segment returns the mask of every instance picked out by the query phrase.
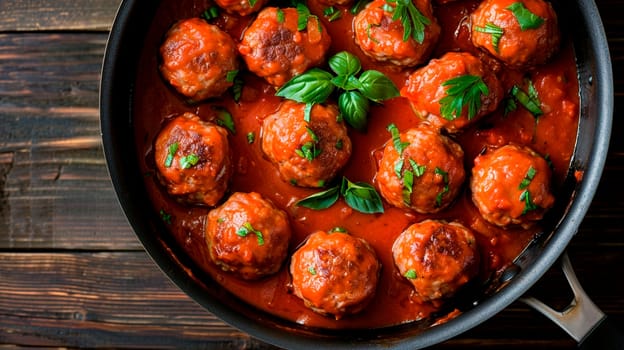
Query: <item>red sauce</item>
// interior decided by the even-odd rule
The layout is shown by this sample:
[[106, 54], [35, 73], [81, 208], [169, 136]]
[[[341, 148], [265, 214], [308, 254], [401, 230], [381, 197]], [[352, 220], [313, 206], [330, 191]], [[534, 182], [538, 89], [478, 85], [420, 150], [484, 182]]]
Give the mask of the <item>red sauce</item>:
[[[155, 210], [171, 214], [171, 233], [192, 258], [222, 286], [250, 304], [280, 317], [313, 327], [334, 328], [375, 328], [423, 319], [436, 310], [432, 304], [419, 304], [411, 299], [412, 289], [397, 273], [392, 261], [391, 246], [396, 237], [409, 225], [427, 218], [434, 218], [460, 222], [475, 231], [482, 258], [480, 279], [484, 280], [510, 263], [541, 228], [537, 227], [530, 230], [497, 228], [482, 219], [472, 202], [466, 185], [457, 202], [450, 208], [434, 215], [424, 215], [393, 208], [384, 203], [385, 213], [376, 215], [362, 214], [351, 209], [341, 200], [328, 210], [315, 211], [295, 206], [296, 201], [318, 191], [295, 187], [281, 180], [275, 167], [262, 156], [259, 139], [262, 118], [276, 110], [280, 100], [273, 95], [275, 90], [260, 79], [247, 74], [240, 103], [235, 103], [227, 92], [223, 99], [192, 105], [166, 85], [158, 71], [158, 48], [167, 29], [177, 20], [198, 16], [211, 5], [208, 1], [165, 1], [160, 7], [145, 42], [137, 76], [134, 100], [134, 123], [136, 143], [143, 171], [148, 174], [155, 172], [151, 151], [154, 139], [166, 118], [189, 111], [209, 120], [214, 117], [213, 106], [223, 106], [232, 113], [236, 126], [236, 135], [230, 135], [235, 171], [230, 191], [259, 192], [289, 214], [294, 234], [291, 252], [311, 233], [317, 230], [329, 230], [337, 226], [344, 227], [352, 234], [366, 239], [375, 249], [383, 266], [382, 274], [375, 298], [363, 312], [337, 321], [317, 314], [305, 307], [302, 301], [290, 293], [288, 288], [289, 278], [286, 266], [274, 276], [255, 282], [243, 281], [218, 269], [209, 261], [204, 238], [204, 219], [210, 208], [184, 206], [171, 199], [157, 182], [155, 176], [147, 177], [145, 182]], [[555, 195], [567, 173], [576, 138], [578, 118], [578, 91], [577, 74], [572, 47], [568, 43], [551, 62], [528, 73], [534, 82], [546, 113], [537, 120], [521, 107], [504, 117], [501, 109], [456, 137], [465, 152], [465, 167], [469, 173], [473, 160], [485, 146], [506, 144], [512, 142], [530, 146], [543, 155], [549, 155], [554, 171]], [[343, 173], [351, 180], [373, 183], [379, 151], [390, 136], [385, 127], [392, 121], [402, 130], [420, 122], [404, 98], [395, 98], [371, 109], [368, 131], [364, 134], [349, 129], [354, 152]], [[470, 0], [452, 3], [435, 10], [442, 29], [442, 36], [433, 57], [438, 57], [448, 50], [461, 50], [484, 56], [470, 42], [466, 18], [479, 2]], [[351, 26], [352, 15], [344, 7], [342, 19], [329, 23], [322, 15], [323, 6], [309, 1], [309, 8], [324, 21], [332, 38], [330, 53], [346, 50], [360, 57], [364, 69], [377, 69], [389, 76], [400, 89], [411, 70], [400, 71], [393, 67], [380, 65], [363, 55], [354, 42]], [[216, 22], [238, 40], [251, 17], [241, 18], [227, 16]], [[524, 73], [502, 67], [498, 73], [506, 90], [522, 81]], [[250, 131], [256, 135], [256, 142], [248, 144], [247, 135]]]

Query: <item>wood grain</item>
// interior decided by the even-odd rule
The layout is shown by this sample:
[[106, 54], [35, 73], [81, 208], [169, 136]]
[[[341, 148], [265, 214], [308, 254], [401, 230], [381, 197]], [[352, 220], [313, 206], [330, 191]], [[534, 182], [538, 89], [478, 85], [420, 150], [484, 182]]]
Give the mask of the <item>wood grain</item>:
[[104, 31], [109, 29], [112, 24], [116, 12], [121, 0], [30, 0], [26, 1], [16, 0], [1, 0], [0, 5], [0, 31], [46, 31], [57, 30]]

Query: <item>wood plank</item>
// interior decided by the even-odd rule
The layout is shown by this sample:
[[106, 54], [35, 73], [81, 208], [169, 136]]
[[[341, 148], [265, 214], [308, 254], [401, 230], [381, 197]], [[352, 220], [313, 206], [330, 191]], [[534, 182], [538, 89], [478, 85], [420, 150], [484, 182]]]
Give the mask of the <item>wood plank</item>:
[[0, 144], [0, 243], [0, 249], [14, 248], [21, 249], [141, 249], [117, 202], [106, 167], [99, 134], [98, 90], [101, 63], [106, 39], [106, 34], [0, 34], [0, 133], [2, 137]]
[[228, 349], [235, 348], [268, 348], [260, 342], [226, 325], [192, 301], [171, 283], [143, 252], [127, 253], [76, 253], [66, 254], [0, 253], [0, 344], [12, 344], [21, 346], [128, 347], [159, 348], [163, 347]]
[[69, 30], [92, 31], [107, 31], [112, 24], [114, 17], [121, 0], [30, 0], [26, 1], [20, 0], [1, 0], [0, 5], [0, 31], [32, 31]]

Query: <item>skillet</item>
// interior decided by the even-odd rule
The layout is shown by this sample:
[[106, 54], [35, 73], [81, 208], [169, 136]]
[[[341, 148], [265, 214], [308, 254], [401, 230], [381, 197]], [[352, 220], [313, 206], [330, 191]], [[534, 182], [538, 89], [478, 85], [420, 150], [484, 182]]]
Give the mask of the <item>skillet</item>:
[[[583, 180], [577, 181], [570, 175], [563, 186], [569, 201], [561, 203], [549, 213], [550, 230], [537, 236], [518, 257], [513, 265], [479, 297], [463, 301], [461, 315], [443, 324], [433, 327], [428, 324], [411, 324], [374, 330], [314, 330], [290, 323], [249, 307], [226, 291], [199, 269], [171, 237], [157, 212], [151, 208], [136, 155], [133, 128], [133, 92], [142, 43], [160, 2], [156, 1], [127, 0], [122, 2], [110, 34], [103, 66], [100, 94], [101, 128], [104, 148], [109, 171], [120, 203], [130, 223], [146, 250], [163, 271], [174, 283], [205, 308], [228, 323], [262, 340], [284, 348], [313, 349], [324, 347], [331, 349], [362, 348], [398, 348], [413, 349], [426, 347], [451, 338], [485, 321], [522, 296], [564, 253], [566, 246], [574, 236], [590, 204], [599, 182], [606, 157], [611, 129], [613, 98], [611, 63], [606, 39], [595, 3], [590, 0], [567, 1], [561, 14], [563, 30], [569, 31], [574, 42], [579, 78], [580, 102], [580, 119], [576, 145], [569, 173], [583, 172]], [[591, 346], [595, 340], [618, 340], [617, 332], [609, 328], [604, 316], [590, 301], [575, 281], [568, 259], [563, 255], [562, 264], [571, 281], [577, 299], [566, 312], [554, 312], [533, 298], [520, 299], [558, 321], [582, 345]], [[580, 315], [569, 324], [565, 325], [571, 314]]]

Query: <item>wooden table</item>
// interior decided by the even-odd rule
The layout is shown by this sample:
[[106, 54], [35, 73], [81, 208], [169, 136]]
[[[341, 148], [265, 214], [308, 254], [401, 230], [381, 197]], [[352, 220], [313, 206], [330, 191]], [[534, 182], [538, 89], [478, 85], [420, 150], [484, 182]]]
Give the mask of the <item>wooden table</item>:
[[[128, 224], [117, 202], [106, 168], [99, 137], [98, 90], [101, 64], [108, 32], [120, 0], [0, 0], [0, 346], [109, 347], [168, 347], [224, 349], [262, 349], [273, 348], [225, 324], [193, 302], [167, 279], [145, 253]], [[615, 77], [615, 116], [612, 142], [602, 182], [587, 216], [569, 248], [569, 254], [582, 283], [597, 305], [624, 330], [624, 137], [624, 123], [618, 118], [624, 107], [624, 0], [598, 0], [610, 45]], [[462, 348], [492, 349], [501, 347], [514, 348], [575, 349], [575, 343], [553, 324], [517, 302], [490, 320], [457, 338], [435, 347], [439, 349]], [[531, 291], [554, 304], [565, 305], [570, 295], [558, 271], [553, 270]]]

